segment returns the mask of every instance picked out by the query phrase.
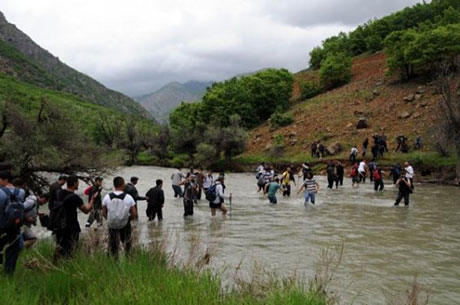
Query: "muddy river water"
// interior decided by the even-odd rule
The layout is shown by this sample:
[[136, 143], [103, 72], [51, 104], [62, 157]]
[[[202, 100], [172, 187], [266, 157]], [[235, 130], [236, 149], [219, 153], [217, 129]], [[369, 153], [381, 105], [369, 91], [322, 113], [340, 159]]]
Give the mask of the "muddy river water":
[[[142, 196], [154, 183], [155, 179], [164, 179], [166, 200], [163, 210], [164, 220], [160, 225], [156, 221], [148, 224], [145, 215], [146, 202], [139, 202], [140, 220], [138, 226], [142, 242], [148, 243], [150, 239], [172, 234], [179, 236], [178, 243], [187, 242], [190, 234], [198, 234], [202, 240], [212, 243], [214, 249], [211, 264], [218, 270], [224, 268], [231, 270], [243, 262], [243, 268], [251, 266], [255, 262], [286, 277], [295, 273], [308, 278], [314, 276], [316, 264], [322, 250], [344, 246], [344, 254], [332, 285], [333, 289], [340, 294], [342, 304], [378, 304], [385, 304], [385, 290], [404, 291], [416, 274], [420, 284], [429, 295], [430, 304], [460, 304], [460, 188], [423, 184], [417, 184], [409, 207], [392, 208], [397, 190], [388, 182], [383, 193], [375, 193], [370, 182], [353, 189], [348, 178], [340, 189], [327, 190], [325, 177], [316, 177], [321, 187], [316, 206], [303, 207], [301, 195], [294, 194], [289, 198], [283, 198], [279, 193], [277, 205], [271, 205], [266, 198], [256, 191], [254, 174], [226, 174], [226, 193], [233, 193], [232, 218], [219, 215], [211, 219], [208, 204], [204, 199], [195, 207], [195, 215], [184, 220], [182, 200], [174, 199], [170, 181], [172, 169], [153, 167], [132, 167], [122, 169], [117, 173], [126, 178], [139, 176], [138, 190]], [[110, 189], [111, 179], [107, 178], [104, 183], [105, 188]], [[86, 216], [81, 215], [80, 222], [83, 228]]]

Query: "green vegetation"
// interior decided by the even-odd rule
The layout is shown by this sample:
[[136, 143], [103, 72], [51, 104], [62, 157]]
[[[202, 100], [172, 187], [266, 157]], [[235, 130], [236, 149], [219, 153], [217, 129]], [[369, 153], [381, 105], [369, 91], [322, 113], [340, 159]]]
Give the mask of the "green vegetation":
[[321, 87], [320, 83], [319, 83], [315, 81], [311, 81], [303, 82], [304, 81], [300, 82], [300, 100], [305, 100], [314, 97], [319, 94], [323, 91]]
[[206, 92], [201, 103], [191, 104], [183, 104], [171, 113], [170, 118], [170, 123], [173, 128], [181, 127], [183, 120], [193, 121], [193, 124], [208, 124], [214, 121], [219, 121], [222, 126], [228, 126], [230, 123], [230, 117], [236, 114], [241, 118], [243, 127], [248, 128], [254, 127], [268, 120], [273, 112], [278, 109], [283, 110], [287, 109], [289, 105], [289, 101], [292, 92], [293, 80], [291, 73], [284, 69], [277, 70], [273, 69], [269, 69], [250, 76], [246, 76], [238, 78], [233, 78], [227, 81], [219, 83], [214, 83]]
[[276, 111], [271, 115], [270, 120], [271, 127], [272, 129], [276, 129], [280, 127], [287, 126], [293, 123], [294, 121], [293, 116], [287, 113], [282, 113], [278, 111]]
[[333, 302], [325, 293], [322, 286], [312, 283], [306, 287], [292, 279], [281, 280], [271, 276], [266, 283], [249, 283], [240, 286], [234, 291], [226, 293], [222, 291], [222, 285], [219, 277], [197, 266], [198, 262], [192, 262], [182, 268], [172, 265], [170, 261], [160, 250], [136, 248], [130, 257], [117, 260], [108, 256], [102, 250], [88, 249], [80, 249], [73, 259], [54, 265], [50, 262], [54, 249], [50, 242], [41, 242], [37, 248], [21, 255], [16, 274], [11, 279], [0, 277], [0, 290], [3, 304], [16, 305], [41, 304], [41, 305], [62, 304], [205, 304], [284, 304], [325, 305]]
[[388, 66], [392, 72], [397, 72], [402, 74], [404, 78], [408, 79], [417, 74], [428, 74], [438, 71], [439, 65], [446, 65], [446, 67], [455, 67], [457, 59], [456, 58], [460, 53], [460, 23], [444, 26], [440, 26], [432, 28], [428, 27], [424, 27], [418, 30], [409, 30], [393, 32], [385, 38], [385, 44], [388, 57]]
[[324, 59], [319, 70], [320, 74], [320, 80], [322, 85], [324, 89], [329, 90], [344, 84], [348, 83], [352, 76], [351, 72], [352, 64], [352, 58], [343, 54], [337, 54], [333, 56], [329, 55]]

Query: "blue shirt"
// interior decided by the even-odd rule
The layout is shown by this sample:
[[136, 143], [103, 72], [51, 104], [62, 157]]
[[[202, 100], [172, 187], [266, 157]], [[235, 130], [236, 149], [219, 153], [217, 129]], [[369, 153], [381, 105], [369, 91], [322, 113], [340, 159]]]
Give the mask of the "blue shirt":
[[[0, 188], [0, 212], [2, 215], [4, 210], [8, 199], [8, 195]], [[19, 189], [19, 191], [18, 198], [23, 202], [25, 198], [25, 192], [23, 189]], [[15, 189], [14, 187], [6, 187], [11, 191], [9, 192], [14, 193]]]

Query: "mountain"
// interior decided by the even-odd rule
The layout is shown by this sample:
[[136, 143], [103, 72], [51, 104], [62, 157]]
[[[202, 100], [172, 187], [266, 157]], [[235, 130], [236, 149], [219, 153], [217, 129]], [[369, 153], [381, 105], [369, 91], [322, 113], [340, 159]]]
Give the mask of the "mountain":
[[83, 100], [115, 109], [121, 112], [149, 117], [151, 116], [146, 110], [131, 98], [121, 93], [107, 88], [103, 85], [92, 78], [74, 69], [62, 62], [56, 57], [46, 50], [37, 45], [33, 40], [14, 25], [8, 22], [2, 12], [0, 12], [0, 72], [20, 81], [26, 82], [42, 88], [49, 89], [72, 94]]
[[213, 82], [190, 81], [185, 83], [173, 82], [169, 83], [156, 91], [152, 93], [135, 98], [142, 106], [148, 110], [157, 121], [163, 122], [167, 122], [169, 118], [169, 113], [183, 102], [191, 102], [198, 101], [203, 97], [207, 87], [211, 86]]

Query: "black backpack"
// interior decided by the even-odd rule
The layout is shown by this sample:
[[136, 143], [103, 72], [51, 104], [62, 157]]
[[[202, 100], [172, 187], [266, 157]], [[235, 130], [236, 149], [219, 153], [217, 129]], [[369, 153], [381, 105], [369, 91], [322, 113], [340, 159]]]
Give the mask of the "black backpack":
[[74, 195], [72, 194], [68, 195], [66, 198], [62, 199], [62, 191], [61, 191], [57, 194], [57, 198], [53, 205], [53, 206], [50, 211], [48, 226], [48, 229], [52, 231], [57, 231], [65, 229], [67, 226], [67, 213], [65, 207], [65, 203], [68, 198]]
[[208, 200], [210, 202], [214, 202], [216, 200], [217, 196], [216, 188], [216, 184], [214, 184], [209, 188], [208, 189], [206, 193], [206, 200]]
[[7, 196], [7, 200], [6, 202], [0, 218], [0, 229], [6, 229], [19, 228], [23, 225], [24, 221], [24, 211], [23, 200], [19, 197], [20, 189], [17, 188], [16, 187], [12, 193], [9, 189], [5, 187], [1, 187], [1, 189]]

